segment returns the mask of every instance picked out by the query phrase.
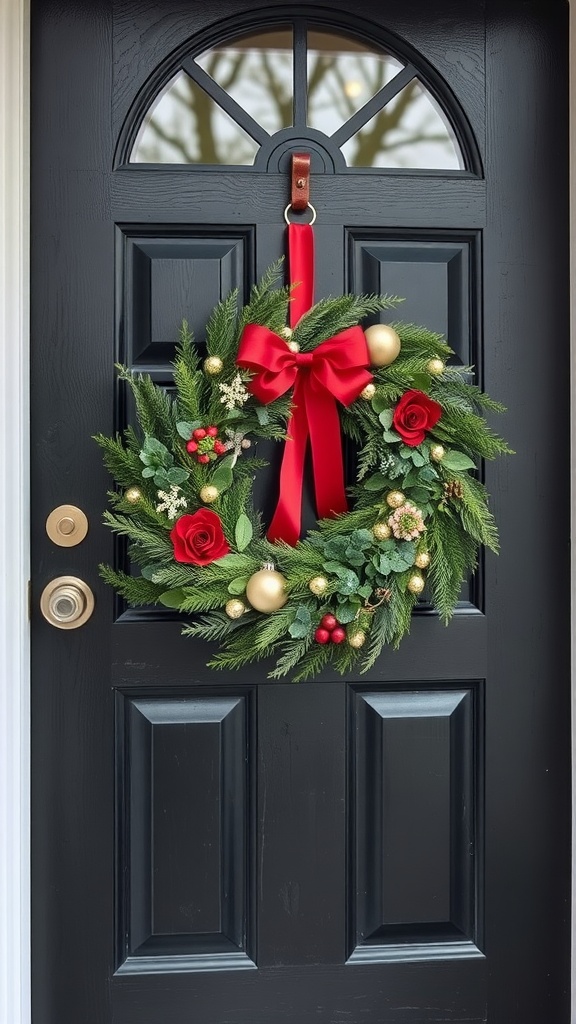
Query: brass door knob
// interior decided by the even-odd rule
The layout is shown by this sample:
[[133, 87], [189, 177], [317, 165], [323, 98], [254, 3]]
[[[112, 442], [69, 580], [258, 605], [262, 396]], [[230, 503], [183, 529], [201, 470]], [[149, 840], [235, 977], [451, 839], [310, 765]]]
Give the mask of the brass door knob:
[[76, 506], [66, 504], [57, 507], [50, 513], [46, 521], [46, 531], [51, 541], [59, 546], [70, 547], [80, 544], [86, 536], [88, 529], [88, 520], [84, 512]]
[[52, 626], [62, 629], [74, 629], [83, 625], [91, 617], [94, 607], [94, 596], [89, 586], [81, 579], [70, 576], [63, 576], [53, 579], [43, 590], [40, 601], [40, 605], [43, 616]]

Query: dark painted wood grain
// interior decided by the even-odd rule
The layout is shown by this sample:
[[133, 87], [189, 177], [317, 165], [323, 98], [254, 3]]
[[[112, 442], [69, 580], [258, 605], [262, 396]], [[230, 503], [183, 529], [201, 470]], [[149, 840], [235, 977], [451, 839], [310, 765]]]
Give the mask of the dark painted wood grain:
[[[173, 239], [242, 238], [244, 287], [282, 252], [286, 183], [280, 173], [113, 167], [120, 130], [146, 81], [147, 97], [195, 32], [199, 47], [218, 37], [209, 26], [250, 11], [247, 0], [189, 4], [179, 0], [35, 0], [32, 13], [32, 302], [33, 780], [33, 968], [35, 1024], [417, 1024], [569, 1024], [569, 886], [568, 286], [566, 104], [566, 9], [558, 0], [474, 4], [389, 1], [384, 10], [361, 0], [350, 17], [346, 0], [333, 0], [332, 20], [368, 31], [362, 19], [374, 19], [374, 35], [419, 64], [423, 75], [449, 105], [453, 93], [474, 131], [486, 177], [437, 173], [315, 173], [312, 186], [318, 213], [318, 296], [349, 287], [351, 238], [419, 243], [422, 262], [432, 235], [443, 242], [474, 239], [468, 293], [472, 344], [484, 383], [511, 408], [504, 428], [518, 454], [486, 472], [502, 532], [502, 555], [487, 555], [478, 608], [463, 607], [446, 630], [432, 614], [418, 613], [399, 652], [386, 652], [365, 678], [335, 679], [330, 671], [306, 687], [266, 681], [266, 662], [237, 674], [213, 675], [204, 668], [208, 648], [185, 639], [170, 616], [123, 612], [97, 578], [97, 564], [114, 558], [112, 538], [99, 523], [109, 482], [91, 434], [111, 431], [120, 414], [112, 369], [123, 341], [128, 288], [122, 238], [152, 238], [159, 244], [153, 317], [145, 290], [132, 326], [147, 347], [162, 344], [188, 280], [171, 265]], [[438, 941], [434, 959], [422, 933], [388, 944], [388, 962], [345, 963], [351, 947], [355, 764], [352, 743], [352, 685], [358, 692], [467, 692], [478, 698], [473, 726], [452, 716], [449, 731], [392, 727], [393, 771], [372, 782], [385, 795], [388, 780], [417, 807], [430, 850], [420, 850], [421, 834], [394, 804], [397, 827], [376, 856], [388, 882], [398, 877], [386, 926], [431, 922], [434, 895], [466, 938], [460, 944]], [[127, 760], [115, 732], [115, 701], [199, 702], [240, 696], [247, 699], [245, 759], [236, 732], [195, 742], [193, 722], [159, 728], [154, 792], [149, 740], [140, 732]], [[79, 633], [54, 631], [40, 617], [36, 603], [44, 583], [63, 572], [81, 575], [95, 590], [98, 610]], [[201, 921], [193, 954], [155, 947], [115, 975], [127, 933], [122, 904], [131, 885], [140, 896], [130, 949], [147, 944], [153, 910], [160, 930], [186, 944], [190, 905]], [[78, 549], [53, 548], [43, 530], [48, 511], [64, 501], [79, 504], [90, 517], [89, 537]], [[231, 908], [225, 930], [237, 953], [217, 949], [207, 940], [226, 901]], [[135, 781], [134, 860], [125, 856], [129, 772]], [[230, 836], [211, 864], [193, 827], [202, 820], [205, 836]], [[237, 772], [223, 771], [217, 793], [210, 772], [228, 748]], [[452, 820], [464, 793], [477, 801], [464, 826]], [[362, 754], [376, 773], [379, 737], [369, 736]], [[464, 291], [450, 302], [465, 342]], [[420, 862], [427, 886], [411, 892], [410, 873]], [[188, 785], [174, 757], [194, 765], [195, 785]], [[159, 881], [143, 897], [138, 878], [154, 878], [155, 859]], [[362, 825], [365, 845], [376, 838], [367, 810]], [[474, 872], [464, 870], [466, 841], [473, 843]], [[151, 835], [150, 818], [166, 811], [166, 824]], [[331, 16], [311, 3], [290, 12]], [[213, 898], [222, 875], [225, 895]]]

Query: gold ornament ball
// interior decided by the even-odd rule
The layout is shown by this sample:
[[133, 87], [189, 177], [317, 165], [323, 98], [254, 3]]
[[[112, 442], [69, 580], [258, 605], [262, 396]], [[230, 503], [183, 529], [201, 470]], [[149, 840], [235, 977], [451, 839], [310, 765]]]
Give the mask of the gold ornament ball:
[[127, 501], [132, 504], [136, 504], [140, 501], [142, 497], [142, 493], [140, 489], [135, 486], [130, 486], [125, 492], [124, 496]]
[[433, 444], [430, 449], [430, 457], [434, 462], [439, 462], [443, 459], [445, 454], [445, 450], [443, 446], [439, 444]]
[[400, 352], [401, 346], [401, 341], [396, 331], [388, 325], [382, 324], [375, 324], [366, 329], [365, 334], [371, 365], [378, 367], [388, 366], [396, 359]]
[[221, 373], [223, 369], [223, 362], [221, 358], [217, 356], [209, 356], [204, 361], [203, 366], [206, 373], [211, 376], [215, 376]]
[[218, 499], [220, 493], [217, 488], [213, 485], [206, 485], [201, 488], [200, 493], [200, 499], [206, 504], [210, 504], [214, 502]]
[[292, 337], [294, 331], [288, 326], [284, 326], [280, 331], [280, 335], [289, 341]]
[[407, 586], [408, 590], [413, 594], [417, 595], [421, 594], [424, 589], [425, 585], [425, 581], [423, 577], [418, 573], [411, 575], [408, 581]]
[[228, 617], [232, 619], [238, 619], [247, 611], [246, 607], [242, 601], [238, 599], [230, 599], [225, 606], [225, 611]]
[[415, 562], [414, 564], [421, 569], [426, 569], [430, 564], [430, 554], [426, 551], [422, 551], [416, 555]]
[[326, 591], [328, 587], [328, 580], [323, 576], [314, 576], [310, 581], [308, 585], [311, 592], [317, 596], [322, 596]]
[[398, 490], [393, 490], [387, 494], [386, 501], [389, 507], [396, 509], [403, 505], [405, 498], [404, 494]]
[[372, 383], [368, 383], [365, 388], [361, 391], [360, 396], [363, 400], [369, 401], [373, 398], [376, 392], [376, 386]]
[[288, 599], [286, 592], [286, 580], [282, 574], [271, 568], [264, 568], [251, 575], [246, 588], [246, 596], [251, 606], [258, 611], [265, 613], [270, 613], [283, 607]]
[[295, 354], [299, 352], [300, 350], [300, 346], [298, 342], [290, 341], [288, 343], [288, 348], [291, 352]]
[[427, 366], [427, 371], [432, 375], [439, 375], [443, 373], [445, 368], [445, 364], [443, 360], [439, 358], [433, 358], [428, 361]]
[[361, 648], [364, 644], [366, 640], [366, 633], [362, 630], [357, 630], [348, 637], [348, 643], [352, 648], [357, 649]]
[[392, 531], [390, 527], [387, 523], [383, 522], [379, 522], [374, 525], [372, 531], [374, 536], [376, 540], [381, 541], [389, 539], [392, 535]]

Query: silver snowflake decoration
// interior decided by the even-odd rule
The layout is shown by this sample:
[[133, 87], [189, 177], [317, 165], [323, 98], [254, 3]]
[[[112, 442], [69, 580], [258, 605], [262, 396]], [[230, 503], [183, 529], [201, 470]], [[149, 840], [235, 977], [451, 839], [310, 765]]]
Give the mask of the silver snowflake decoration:
[[158, 496], [161, 500], [155, 509], [159, 513], [165, 512], [168, 518], [172, 520], [177, 518], [181, 509], [187, 508], [187, 501], [180, 492], [181, 488], [176, 485], [171, 485], [169, 493], [162, 490], [157, 491]]
[[239, 373], [237, 373], [230, 384], [219, 383], [218, 387], [222, 394], [220, 400], [230, 412], [235, 408], [241, 408], [248, 399], [250, 395], [245, 386]]
[[251, 447], [251, 441], [247, 439], [242, 431], [235, 431], [229, 428], [225, 428], [225, 434], [228, 439], [225, 443], [225, 447], [227, 451], [232, 451], [233, 455], [231, 466], [233, 467], [236, 463], [238, 458], [242, 453], [242, 451]]

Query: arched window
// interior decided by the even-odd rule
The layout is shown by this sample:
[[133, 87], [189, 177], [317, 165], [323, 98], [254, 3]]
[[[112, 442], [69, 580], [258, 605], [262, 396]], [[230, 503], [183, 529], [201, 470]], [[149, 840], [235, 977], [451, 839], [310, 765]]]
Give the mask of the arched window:
[[193, 56], [184, 55], [141, 118], [129, 157], [130, 163], [217, 166], [263, 166], [280, 141], [292, 137], [300, 143], [315, 139], [330, 156], [335, 168], [439, 169], [451, 171], [468, 170], [457, 127], [426, 83], [424, 72], [404, 57], [341, 30], [298, 19], [293, 22], [238, 35]]

